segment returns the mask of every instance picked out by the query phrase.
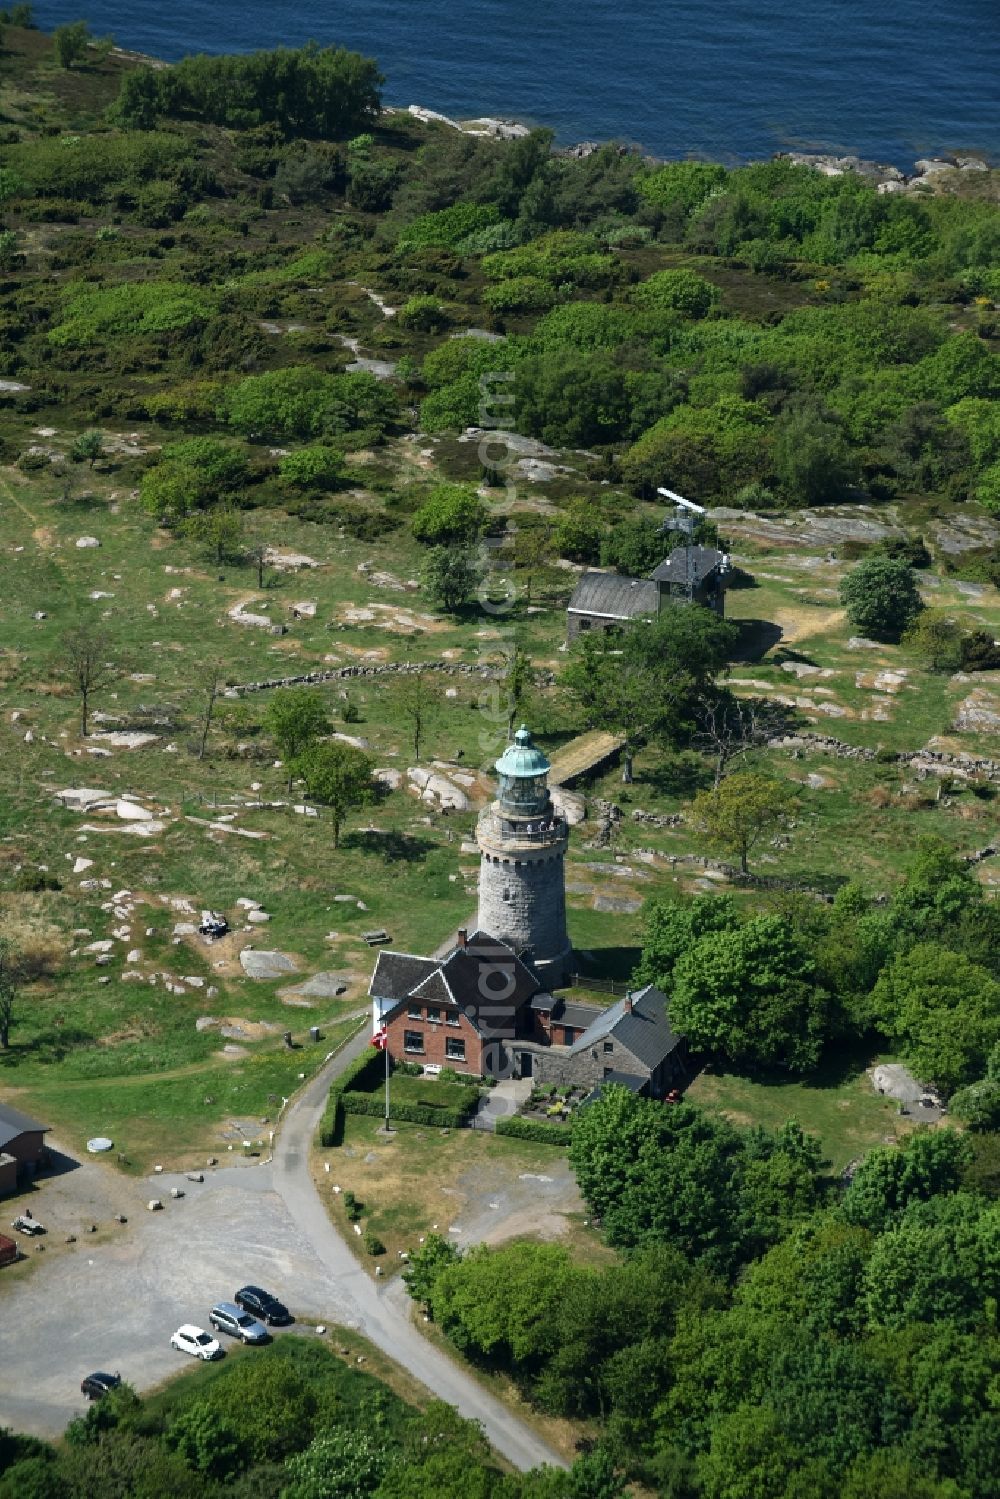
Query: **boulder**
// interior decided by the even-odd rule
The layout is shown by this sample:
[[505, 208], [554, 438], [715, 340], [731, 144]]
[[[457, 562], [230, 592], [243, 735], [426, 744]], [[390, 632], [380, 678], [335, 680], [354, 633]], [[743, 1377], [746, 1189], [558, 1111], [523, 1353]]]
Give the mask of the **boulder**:
[[153, 815], [148, 809], [129, 799], [121, 798], [116, 804], [116, 814], [121, 819], [127, 821], [143, 822], [153, 820]]
[[345, 993], [349, 985], [349, 979], [343, 975], [328, 971], [324, 971], [316, 974], [301, 984], [288, 991], [289, 995], [306, 998], [314, 998], [333, 999]]
[[76, 540], [76, 547], [79, 549], [86, 549], [97, 548], [101, 546], [100, 540], [91, 536], [82, 536]]
[[106, 791], [92, 788], [70, 788], [55, 793], [55, 797], [68, 809], [84, 812], [90, 812], [114, 805], [115, 798]]
[[283, 952], [258, 950], [248, 948], [241, 951], [240, 960], [244, 973], [250, 978], [263, 980], [283, 977], [286, 973], [293, 973], [297, 970], [293, 959]]

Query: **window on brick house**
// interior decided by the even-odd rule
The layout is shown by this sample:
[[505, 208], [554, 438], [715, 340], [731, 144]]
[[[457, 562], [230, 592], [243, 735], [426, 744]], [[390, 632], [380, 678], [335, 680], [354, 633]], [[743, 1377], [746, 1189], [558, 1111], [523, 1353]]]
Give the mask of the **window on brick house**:
[[422, 1054], [424, 1051], [424, 1043], [423, 1034], [417, 1031], [407, 1030], [404, 1033], [404, 1051], [410, 1053], [418, 1053]]
[[439, 1006], [429, 1006], [427, 1010], [427, 1017], [428, 1021], [433, 1022], [440, 1023], [441, 1019], [441, 1011]]
[[446, 1039], [446, 1056], [448, 1059], [465, 1061], [466, 1057], [465, 1040], [460, 1038], [449, 1038]]
[[450, 1026], [457, 1027], [460, 1023], [460, 1017], [456, 1012], [446, 1011], [445, 1016], [446, 1023]]
[[563, 1044], [568, 1046], [573, 1044], [575, 1037], [575, 1031], [570, 1027], [563, 1027]]
[[614, 1046], [613, 1042], [609, 1041], [605, 1041], [603, 1044], [603, 1049], [605, 1053], [612, 1053], [614, 1050]]
[[418, 1004], [411, 1004], [407, 1010], [408, 1018], [418, 1020], [423, 1018], [422, 1009]]

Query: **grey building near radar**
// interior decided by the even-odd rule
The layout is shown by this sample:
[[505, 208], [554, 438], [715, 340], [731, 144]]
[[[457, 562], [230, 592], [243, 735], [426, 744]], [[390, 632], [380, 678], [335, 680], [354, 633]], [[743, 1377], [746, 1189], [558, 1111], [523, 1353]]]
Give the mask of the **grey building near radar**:
[[729, 567], [727, 555], [714, 548], [693, 545], [676, 547], [647, 579], [632, 578], [612, 571], [587, 571], [581, 575], [567, 607], [567, 630], [570, 643], [585, 631], [620, 628], [638, 619], [653, 620], [664, 608], [693, 601], [724, 616], [726, 578]]

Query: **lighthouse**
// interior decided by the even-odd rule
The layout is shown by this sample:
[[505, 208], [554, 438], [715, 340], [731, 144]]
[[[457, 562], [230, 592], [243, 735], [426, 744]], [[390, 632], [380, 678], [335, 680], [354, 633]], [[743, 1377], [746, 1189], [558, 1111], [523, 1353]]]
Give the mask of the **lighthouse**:
[[541, 979], [552, 988], [562, 983], [568, 972], [571, 950], [566, 924], [564, 859], [568, 843], [568, 824], [555, 810], [548, 789], [549, 760], [532, 741], [529, 731], [523, 725], [496, 764], [499, 797], [481, 813], [477, 827], [477, 841], [481, 853], [478, 928], [502, 940], [527, 959]]

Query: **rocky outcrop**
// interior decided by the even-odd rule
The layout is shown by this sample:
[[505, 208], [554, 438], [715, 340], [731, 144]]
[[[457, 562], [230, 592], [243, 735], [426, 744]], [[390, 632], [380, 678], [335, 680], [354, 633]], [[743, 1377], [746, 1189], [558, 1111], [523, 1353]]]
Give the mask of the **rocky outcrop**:
[[947, 156], [917, 159], [912, 173], [905, 173], [896, 166], [850, 155], [798, 152], [792, 151], [776, 153], [779, 157], [797, 165], [806, 166], [831, 177], [854, 173], [874, 184], [879, 192], [886, 193], [909, 191], [929, 186], [944, 173], [959, 172], [983, 172], [989, 170], [989, 165], [984, 159], [974, 156]]

